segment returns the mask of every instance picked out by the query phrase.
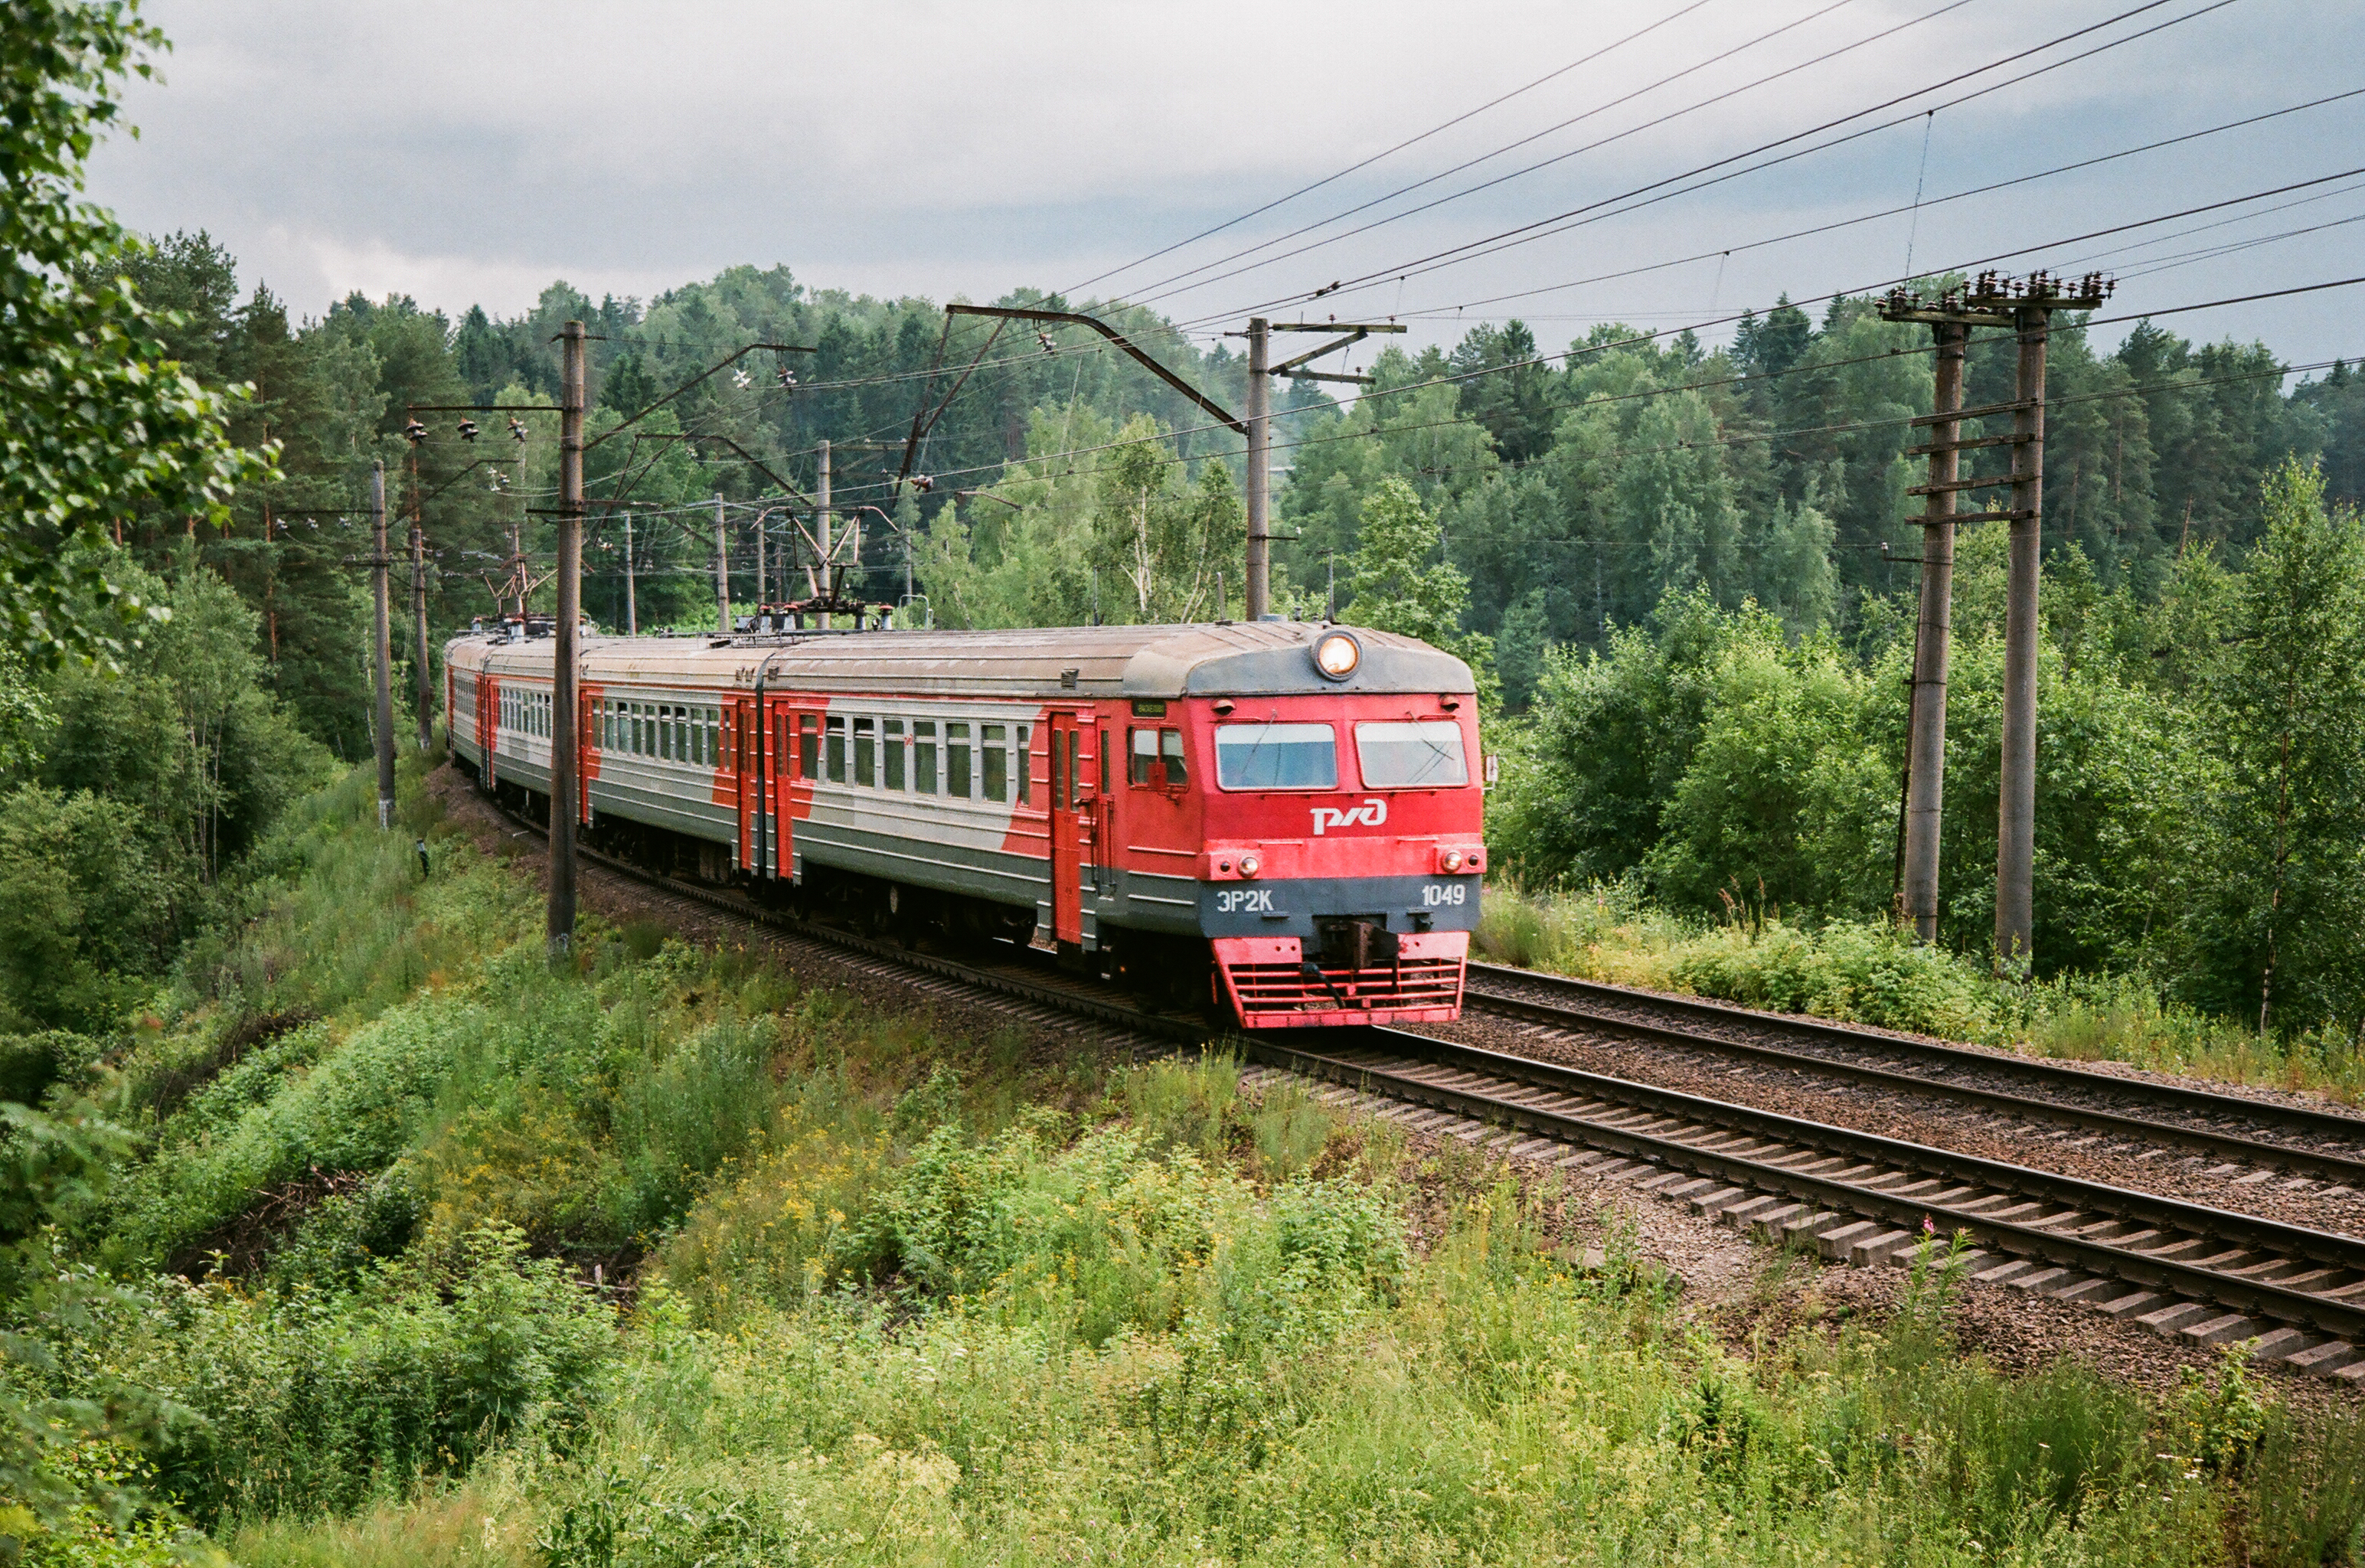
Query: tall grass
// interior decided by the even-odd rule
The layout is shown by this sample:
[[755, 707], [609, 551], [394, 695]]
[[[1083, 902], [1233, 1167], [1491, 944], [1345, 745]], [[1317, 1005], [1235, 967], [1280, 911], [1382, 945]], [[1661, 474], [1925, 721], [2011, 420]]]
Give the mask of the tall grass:
[[2314, 1090], [2353, 1103], [2365, 1097], [2365, 1057], [2346, 1036], [2268, 1036], [2167, 998], [2142, 975], [2066, 975], [2023, 982], [2001, 980], [1964, 956], [1916, 943], [1884, 924], [1839, 923], [1810, 930], [1737, 904], [1723, 922], [1710, 924], [1676, 917], [1625, 885], [1599, 887], [1584, 893], [1533, 894], [1508, 883], [1489, 886], [1475, 947], [1493, 961], [1649, 989], [1698, 994], [1754, 1006], [1935, 1035], [2069, 1059], [2119, 1061], [2147, 1069], [2241, 1082]]
[[[100, 1323], [50, 1326], [59, 1392], [101, 1396], [119, 1378], [164, 1389], [193, 1415], [158, 1450], [164, 1481], [248, 1562], [623, 1564], [1485, 1562], [2197, 1564], [2354, 1560], [2365, 1506], [2359, 1427], [2292, 1418], [2230, 1367], [2156, 1405], [2068, 1363], [2029, 1379], [2001, 1375], [1953, 1342], [1947, 1260], [1925, 1257], [1894, 1319], [1812, 1325], [1739, 1349], [1718, 1339], [1616, 1235], [1605, 1267], [1572, 1266], [1562, 1193], [1523, 1191], [1475, 1152], [1407, 1167], [1402, 1136], [1339, 1119], [1288, 1088], [1247, 1089], [1227, 1057], [1117, 1069], [1047, 1058], [1016, 1035], [969, 1040], [799, 984], [758, 958], [587, 924], [575, 962], [554, 970], [503, 873], [449, 838], [422, 882], [352, 800], [332, 798], [295, 840], [252, 924], [185, 972], [183, 991], [126, 1079], [203, 1049], [212, 1072], [151, 1112], [150, 1158], [93, 1223], [127, 1271], [259, 1226], [258, 1269], [109, 1298]], [[1573, 930], [1661, 968], [1868, 1011], [1961, 995], [1883, 948], [1761, 926], [1703, 934], [1603, 900], [1592, 909], [1495, 905], [1491, 936], [1548, 958]], [[301, 1008], [318, 1017], [225, 1053], [234, 1021]], [[342, 898], [375, 889], [388, 908], [356, 921]], [[367, 961], [322, 955], [350, 925]], [[1443, 1231], [1415, 1246], [1414, 1201]]]

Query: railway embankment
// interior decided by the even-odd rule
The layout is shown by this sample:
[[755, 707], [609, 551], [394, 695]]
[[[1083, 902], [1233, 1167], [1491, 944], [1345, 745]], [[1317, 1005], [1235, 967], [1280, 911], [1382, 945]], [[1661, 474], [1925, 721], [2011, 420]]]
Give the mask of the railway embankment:
[[59, 1397], [112, 1381], [169, 1396], [182, 1411], [151, 1479], [241, 1562], [855, 1562], [1458, 1557], [1777, 1561], [1918, 1554], [2146, 1562], [2316, 1562], [2365, 1522], [2364, 1436], [2341, 1391], [1966, 1283], [1941, 1238], [1905, 1268], [1838, 1270], [1508, 1140], [1218, 1058], [1175, 1057], [1115, 1024], [824, 946], [593, 867], [574, 958], [554, 970], [541, 951], [536, 841], [441, 774], [405, 773], [401, 832], [379, 834], [364, 778], [290, 816], [240, 924], [198, 947], [105, 1089], [132, 1137], [112, 1185], [43, 1241], [64, 1275], [111, 1281], [81, 1318], [45, 1321]]

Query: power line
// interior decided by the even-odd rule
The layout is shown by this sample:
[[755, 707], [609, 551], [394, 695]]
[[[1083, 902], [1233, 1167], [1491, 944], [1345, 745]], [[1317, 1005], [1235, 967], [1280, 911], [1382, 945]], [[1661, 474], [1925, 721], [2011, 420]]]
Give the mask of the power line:
[[[1305, 226], [1150, 284], [1143, 300], [1162, 297], [1155, 291], [1302, 236], [1436, 183], [1647, 95], [1830, 14], [1854, 0], [1833, 0], [1822, 7], [1571, 118]], [[1362, 233], [1645, 131], [1870, 44], [1970, 2], [1950, 0], [1937, 10], [1667, 113], [1563, 153], [1296, 251], [1253, 264], [1261, 266]]]
[[[1760, 145], [1559, 213], [1312, 291], [1304, 291], [1187, 320], [1185, 326], [1366, 289], [1384, 282], [1440, 270], [1667, 200], [1836, 147], [1919, 118], [1922, 109], [1721, 174], [1715, 171], [1964, 82], [2156, 8], [2168, 0], [2146, 0], [2126, 11], [1872, 106]], [[2062, 60], [2049, 62], [1936, 106], [1936, 109], [1950, 108], [2135, 41], [2233, 4], [2236, 0], [2210, 0], [2197, 9]]]
[[1336, 172], [1185, 239], [1105, 271], [1061, 292], [1067, 296], [1223, 231], [1344, 178], [1568, 73], [1701, 8], [1711, 0], [1694, 0], [1688, 5], [1569, 63]]
[[[1458, 305], [1429, 308], [1404, 313], [1416, 319], [1463, 310], [1654, 272], [1830, 232], [1903, 214], [1910, 209], [1902, 205], [1668, 261], [1465, 301]], [[2364, 86], [2290, 106], [2129, 148], [1927, 199], [1920, 205], [1925, 209], [2148, 152], [2365, 95]]]
[[[2155, 318], [2365, 284], [2365, 274], [2277, 290], [2165, 308], [2116, 317], [2091, 319], [2067, 330], [2079, 330], [2090, 326], [2151, 319]], [[1536, 357], [1507, 365], [1491, 367], [1446, 377], [1440, 377], [1367, 395], [1358, 401], [1372, 401], [1381, 397], [1438, 386], [1452, 385], [1519, 368], [1548, 366], [1553, 360], [1569, 361], [1579, 356], [1651, 342], [1665, 333], [1649, 333], [1610, 343], [1574, 349], [1564, 354]], [[1274, 442], [1274, 450], [1284, 450], [1343, 440], [1371, 439], [1381, 436], [1479, 422], [1474, 415], [1458, 414], [1452, 418], [1420, 424], [1380, 427], [1318, 437], [1303, 437], [1294, 441]], [[1016, 459], [1018, 465], [1050, 463], [1135, 444], [1127, 442], [1112, 442], [1070, 451]], [[1901, 420], [1858, 422], [1785, 432], [1761, 432], [1734, 440], [1771, 439], [1776, 434], [1822, 433], [1838, 431], [1877, 428], [1910, 421]], [[1680, 386], [1628, 395], [1602, 401], [1624, 401], [1697, 389], [1691, 386]], [[938, 477], [956, 477], [970, 474], [986, 472], [995, 467], [1006, 470], [1015, 465], [1007, 463], [967, 469], [947, 471]], [[2330, 365], [2329, 360], [2323, 364], [2293, 367], [2270, 374], [2285, 375]], [[2172, 390], [2176, 386], [2207, 384], [2199, 382], [2166, 384], [2144, 390]], [[1200, 460], [1180, 455], [1161, 460], [1170, 465]], [[1798, 369], [1836, 368], [1821, 364], [1794, 368], [1778, 374], [1792, 374]], [[1922, 351], [1900, 348], [1898, 357]], [[1736, 381], [1765, 378], [1759, 375], [1728, 378]], [[1886, 358], [1891, 355], [1867, 356], [1867, 360]], [[2053, 399], [2052, 402], [2068, 402], [2079, 399]], [[2252, 379], [2256, 376], [2242, 376], [2230, 379]], [[1584, 408], [1594, 400], [1574, 406]], [[1037, 476], [1042, 478], [1066, 476]]]

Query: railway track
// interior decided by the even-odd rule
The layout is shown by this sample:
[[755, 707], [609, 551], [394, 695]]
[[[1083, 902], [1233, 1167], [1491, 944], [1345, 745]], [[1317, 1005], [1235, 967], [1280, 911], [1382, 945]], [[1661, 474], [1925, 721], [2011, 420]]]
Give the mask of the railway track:
[[1320, 1081], [1322, 1097], [1683, 1204], [1700, 1215], [1858, 1265], [1904, 1261], [1925, 1235], [1967, 1231], [1977, 1244], [1966, 1260], [1971, 1279], [2090, 1306], [2197, 1345], [2254, 1340], [2257, 1361], [2365, 1384], [2365, 1240], [1799, 1118], [1400, 1030], [1367, 1028], [1244, 1035], [1193, 1018], [1147, 1012], [1107, 988], [1014, 959], [971, 962], [800, 921], [734, 892], [677, 879], [585, 849], [582, 857], [622, 878], [772, 930], [791, 945], [928, 992], [989, 991], [1036, 1020], [1083, 1017], [1133, 1049], [1227, 1048], [1245, 1058], [1251, 1081], [1281, 1073]]
[[1465, 1002], [1486, 1012], [1558, 1028], [1600, 1029], [1687, 1050], [1967, 1104], [1985, 1110], [2157, 1147], [2182, 1147], [2225, 1162], [2216, 1173], [2232, 1182], [2257, 1181], [2279, 1173], [2326, 1184], [2319, 1195], [2365, 1194], [2365, 1118], [2092, 1070], [2062, 1062], [2009, 1056], [1803, 1018], [1759, 1013], [1712, 1002], [1660, 996], [1571, 978], [1473, 963]]

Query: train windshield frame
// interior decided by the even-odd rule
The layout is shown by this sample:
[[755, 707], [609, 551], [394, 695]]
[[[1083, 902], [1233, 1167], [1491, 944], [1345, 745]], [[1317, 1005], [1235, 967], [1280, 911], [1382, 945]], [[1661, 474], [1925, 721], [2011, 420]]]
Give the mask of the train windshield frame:
[[1370, 721], [1355, 725], [1358, 759], [1365, 789], [1459, 788], [1469, 784], [1469, 772], [1462, 726], [1454, 720]]
[[1226, 790], [1325, 790], [1338, 788], [1337, 739], [1335, 729], [1328, 722], [1246, 722], [1216, 726], [1216, 775], [1219, 787]]

